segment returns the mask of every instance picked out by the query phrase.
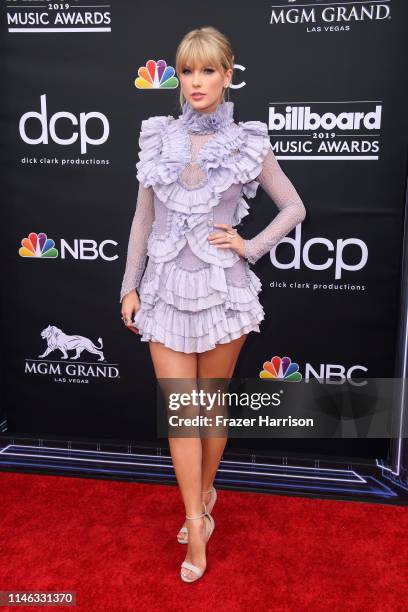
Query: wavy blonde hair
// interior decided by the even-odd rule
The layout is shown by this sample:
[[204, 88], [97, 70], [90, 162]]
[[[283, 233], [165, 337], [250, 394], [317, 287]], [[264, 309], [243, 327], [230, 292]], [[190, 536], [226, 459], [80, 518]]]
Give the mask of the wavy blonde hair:
[[[179, 75], [187, 64], [191, 68], [197, 63], [206, 64], [211, 64], [224, 74], [229, 68], [234, 69], [234, 54], [230, 43], [226, 36], [212, 26], [206, 26], [192, 30], [185, 35], [179, 44], [177, 48], [175, 60], [175, 66], [176, 74]], [[229, 96], [230, 86], [223, 88], [220, 102], [226, 100], [225, 93], [229, 101]], [[179, 105], [181, 110], [185, 99], [180, 87]]]

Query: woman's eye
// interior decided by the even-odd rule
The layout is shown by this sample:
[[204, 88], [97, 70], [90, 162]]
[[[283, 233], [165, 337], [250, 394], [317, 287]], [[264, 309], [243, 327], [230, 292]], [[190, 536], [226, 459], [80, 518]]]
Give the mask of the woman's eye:
[[[203, 70], [206, 72], [213, 73], [214, 71], [215, 70], [211, 68], [207, 68]], [[186, 68], [182, 70], [182, 73], [185, 74], [191, 70]]]

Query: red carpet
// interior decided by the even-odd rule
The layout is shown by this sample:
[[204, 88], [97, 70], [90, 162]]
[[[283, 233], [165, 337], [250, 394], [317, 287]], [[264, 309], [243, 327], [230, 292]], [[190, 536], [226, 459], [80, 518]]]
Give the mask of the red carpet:
[[0, 527], [1, 545], [0, 590], [76, 590], [77, 607], [2, 607], [1, 610], [66, 610], [119, 612], [124, 611], [253, 611], [348, 611], [393, 612], [407, 610], [408, 582], [408, 508], [364, 503], [306, 499], [219, 490], [219, 497], [213, 512], [216, 528], [208, 546], [208, 562], [206, 574], [196, 584], [183, 584], [178, 576], [179, 566], [186, 553], [186, 547], [176, 542], [176, 533], [183, 521], [183, 508], [177, 487], [134, 483], [24, 474], [0, 473], [1, 493]]

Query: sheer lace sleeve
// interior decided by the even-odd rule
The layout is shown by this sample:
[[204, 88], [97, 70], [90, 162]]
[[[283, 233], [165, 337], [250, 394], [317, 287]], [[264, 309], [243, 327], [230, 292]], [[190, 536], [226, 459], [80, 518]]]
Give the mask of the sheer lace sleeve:
[[244, 240], [245, 256], [250, 263], [255, 263], [298, 224], [305, 218], [306, 210], [302, 201], [294, 186], [281, 168], [271, 148], [264, 159], [261, 172], [256, 179], [280, 210], [280, 211], [266, 228], [250, 240]]
[[150, 234], [154, 218], [153, 190], [152, 187], [145, 187], [139, 182], [139, 187], [136, 206], [129, 237], [127, 253], [127, 260], [120, 295], [120, 302], [122, 302], [123, 297], [133, 289], [138, 289], [141, 278], [143, 274], [147, 256], [147, 241]]

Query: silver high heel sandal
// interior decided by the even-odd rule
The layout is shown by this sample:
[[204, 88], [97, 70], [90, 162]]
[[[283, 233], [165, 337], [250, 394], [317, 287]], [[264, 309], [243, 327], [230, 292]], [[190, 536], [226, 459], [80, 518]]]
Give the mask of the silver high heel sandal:
[[[209, 502], [207, 506], [208, 513], [211, 513], [217, 499], [217, 492], [213, 485], [209, 491], [203, 491], [200, 493], [211, 493], [210, 501]], [[177, 541], [181, 544], [187, 544], [188, 542], [188, 531], [186, 526], [183, 526], [180, 530], [177, 535]], [[187, 534], [184, 538], [179, 536], [183, 533]]]
[[[185, 582], [193, 582], [201, 578], [205, 571], [205, 570], [187, 561], [183, 561], [181, 565], [180, 574], [181, 579]], [[186, 519], [192, 520], [199, 519], [203, 517], [207, 518], [209, 522], [209, 530], [207, 526], [207, 521], [205, 521], [206, 528], [206, 537], [205, 542], [207, 544], [214, 530], [215, 526], [215, 522], [213, 518], [209, 513], [204, 502], [202, 502], [204, 507], [204, 511], [201, 515], [194, 517], [190, 517], [186, 515]], [[195, 578], [191, 578], [184, 576], [182, 571], [184, 567], [185, 568], [197, 574]]]

